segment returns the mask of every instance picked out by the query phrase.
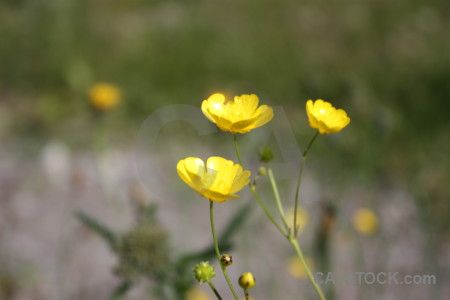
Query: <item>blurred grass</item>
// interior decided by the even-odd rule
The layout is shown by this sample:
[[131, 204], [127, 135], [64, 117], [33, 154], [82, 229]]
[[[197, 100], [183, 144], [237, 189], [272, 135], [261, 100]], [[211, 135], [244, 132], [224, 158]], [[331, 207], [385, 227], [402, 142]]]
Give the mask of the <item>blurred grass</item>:
[[[120, 137], [136, 131], [140, 124], [154, 109], [167, 104], [187, 103], [197, 105], [212, 92], [221, 91], [228, 94], [257, 93], [264, 103], [284, 106], [303, 146], [311, 134], [304, 115], [304, 104], [307, 99], [323, 98], [347, 110], [352, 119], [351, 125], [338, 137], [332, 136], [322, 139], [314, 148], [321, 160], [312, 162], [323, 167], [332, 166], [335, 171], [323, 176], [350, 178], [364, 184], [400, 183], [418, 196], [418, 202], [433, 222], [433, 230], [447, 233], [450, 229], [448, 198], [450, 191], [447, 187], [450, 171], [449, 151], [450, 69], [450, 3], [446, 0], [407, 0], [287, 1], [250, 0], [246, 1], [154, 1], [138, 0], [120, 1], [52, 0], [44, 1], [10, 0], [0, 2], [0, 104], [2, 129], [0, 136], [40, 144], [51, 138], [64, 140], [73, 145], [88, 143], [109, 131]], [[89, 106], [86, 93], [89, 86], [98, 81], [111, 82], [123, 90], [124, 100], [119, 109], [100, 118]]]

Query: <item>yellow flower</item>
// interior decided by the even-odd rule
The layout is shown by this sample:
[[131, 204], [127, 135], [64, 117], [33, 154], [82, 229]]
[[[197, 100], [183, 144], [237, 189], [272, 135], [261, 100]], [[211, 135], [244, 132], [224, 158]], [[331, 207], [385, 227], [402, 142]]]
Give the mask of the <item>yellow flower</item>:
[[184, 182], [202, 196], [210, 200], [221, 202], [240, 197], [234, 193], [236, 193], [249, 183], [250, 172], [243, 170], [242, 166], [231, 161], [220, 157], [209, 157], [206, 164], [199, 158], [189, 157], [179, 161], [177, 165], [177, 170], [180, 177]]
[[[298, 207], [297, 216], [297, 224], [299, 229], [298, 230], [299, 233], [303, 231], [306, 227], [307, 224], [309, 220], [309, 215], [307, 211], [302, 207]], [[294, 224], [294, 209], [292, 209], [288, 211], [287, 216], [287, 221], [293, 228]]]
[[370, 210], [366, 208], [364, 208], [356, 211], [353, 216], [353, 225], [357, 231], [361, 233], [366, 235], [370, 235], [374, 233], [377, 229], [378, 225], [378, 219], [375, 213]]
[[217, 93], [212, 95], [206, 100], [202, 101], [202, 111], [205, 116], [219, 127], [222, 131], [229, 131], [233, 133], [246, 133], [269, 122], [273, 117], [273, 109], [266, 105], [258, 106], [259, 100], [255, 94], [247, 95], [235, 96], [234, 100], [228, 101], [226, 100], [224, 94]]
[[[296, 256], [295, 256], [288, 260], [288, 271], [291, 276], [298, 278], [306, 278], [307, 276], [307, 272], [302, 263], [300, 259]], [[314, 269], [313, 261], [312, 261], [311, 257], [306, 257], [305, 259], [306, 263], [311, 271]]]
[[212, 300], [204, 290], [197, 286], [196, 286], [189, 289], [186, 294], [186, 300]]
[[118, 105], [121, 100], [121, 93], [119, 89], [115, 86], [107, 83], [97, 83], [90, 88], [89, 92], [90, 102], [96, 109], [104, 111], [109, 110], [114, 108]]
[[306, 104], [306, 108], [310, 126], [314, 128], [318, 129], [321, 134], [327, 134], [334, 133], [338, 132], [348, 125], [350, 121], [350, 119], [345, 111], [341, 109], [337, 109], [332, 106], [331, 103], [319, 99], [314, 102], [312, 100], [308, 100]]

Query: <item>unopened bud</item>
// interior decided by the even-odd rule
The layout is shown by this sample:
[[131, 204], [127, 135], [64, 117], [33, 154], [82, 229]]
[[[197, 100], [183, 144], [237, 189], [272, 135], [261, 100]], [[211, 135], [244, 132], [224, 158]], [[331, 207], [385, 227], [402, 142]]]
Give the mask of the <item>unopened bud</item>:
[[227, 267], [231, 265], [233, 261], [232, 258], [232, 256], [227, 254], [223, 254], [220, 261], [222, 265], [223, 266]]
[[200, 283], [209, 282], [212, 278], [216, 276], [215, 270], [213, 266], [208, 262], [202, 262], [195, 266], [194, 270], [194, 275], [195, 277]]
[[245, 290], [247, 290], [255, 286], [256, 282], [255, 278], [252, 273], [248, 272], [241, 275], [239, 279], [239, 285]]
[[269, 147], [265, 147], [260, 150], [260, 161], [265, 163], [269, 163], [273, 158], [274, 156], [272, 151]]
[[258, 171], [258, 174], [263, 176], [267, 175], [267, 169], [265, 167], [261, 166]]

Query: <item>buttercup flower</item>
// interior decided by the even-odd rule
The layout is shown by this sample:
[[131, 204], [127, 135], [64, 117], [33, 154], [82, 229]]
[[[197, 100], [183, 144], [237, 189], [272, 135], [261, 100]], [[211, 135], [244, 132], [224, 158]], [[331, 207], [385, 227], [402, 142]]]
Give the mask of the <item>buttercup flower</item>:
[[227, 101], [224, 95], [219, 93], [211, 95], [207, 100], [202, 101], [202, 111], [205, 116], [219, 127], [222, 131], [229, 131], [233, 133], [246, 133], [269, 122], [273, 117], [273, 109], [266, 105], [258, 106], [259, 100], [255, 94], [247, 95], [235, 96], [233, 100]]
[[177, 170], [178, 174], [183, 181], [202, 196], [210, 200], [221, 202], [240, 197], [234, 193], [236, 193], [249, 183], [250, 172], [243, 170], [242, 166], [231, 161], [220, 157], [209, 157], [206, 164], [199, 158], [189, 157], [179, 161], [177, 165]]
[[104, 111], [112, 109], [118, 105], [121, 100], [121, 93], [119, 89], [115, 86], [107, 83], [97, 83], [90, 88], [89, 92], [90, 102], [96, 109]]
[[327, 134], [334, 133], [338, 132], [348, 125], [350, 121], [350, 119], [345, 111], [341, 109], [337, 109], [331, 105], [332, 104], [319, 99], [314, 102], [312, 100], [308, 100], [306, 104], [306, 109], [309, 121], [310, 127], [318, 129], [321, 134]]
[[370, 210], [366, 208], [361, 209], [357, 210], [353, 216], [353, 225], [355, 229], [361, 233], [366, 235], [370, 235], [374, 233], [377, 229], [378, 225], [378, 219], [375, 213]]

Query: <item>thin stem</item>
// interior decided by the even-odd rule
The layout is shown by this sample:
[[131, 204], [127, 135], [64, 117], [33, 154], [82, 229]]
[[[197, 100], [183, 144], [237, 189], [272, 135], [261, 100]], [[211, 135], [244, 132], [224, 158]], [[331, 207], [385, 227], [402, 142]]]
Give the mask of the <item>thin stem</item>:
[[290, 236], [289, 241], [294, 248], [306, 271], [309, 278], [321, 300], [326, 300], [326, 299], [320, 287], [315, 281], [313, 276], [305, 260], [297, 239], [295, 237], [291, 237]]
[[273, 175], [272, 169], [269, 166], [268, 171], [268, 173], [271, 184], [276, 201], [279, 212], [282, 220], [287, 231], [289, 232], [289, 226], [287, 222], [281, 202], [277, 185], [275, 179]]
[[[266, 207], [260, 197], [256, 190], [255, 186], [250, 182], [249, 185], [250, 189], [261, 208], [262, 208], [266, 215], [269, 219], [282, 234], [283, 236], [288, 237], [288, 235], [275, 220]], [[234, 144], [235, 150], [238, 160], [242, 167], [243, 167], [243, 163], [241, 158], [239, 149], [237, 141], [237, 135], [233, 133]]]
[[287, 232], [284, 231], [281, 227], [275, 220], [266, 207], [262, 201], [259, 195], [256, 190], [255, 186], [250, 183], [249, 186], [254, 196], [258, 203], [265, 213], [266, 215], [269, 219], [275, 226], [280, 232], [283, 236], [287, 237], [289, 236]]
[[249, 300], [250, 299], [249, 296], [248, 290], [244, 289], [245, 299], [245, 300]]
[[235, 299], [235, 300], [239, 300], [239, 298], [236, 293], [234, 288], [230, 280], [225, 266], [224, 266], [220, 263], [221, 259], [221, 255], [220, 253], [216, 235], [214, 222], [214, 218], [213, 207], [214, 203], [211, 199], [210, 202], [210, 220], [212, 233], [215, 249], [216, 255], [218, 259], [221, 268], [228, 285]]
[[294, 214], [294, 236], [297, 236], [298, 232], [297, 218], [298, 206], [299, 194], [302, 177], [304, 167], [308, 153], [311, 148], [312, 145], [316, 139], [319, 134], [318, 130], [311, 140], [307, 148], [304, 152], [302, 158], [302, 162], [301, 162], [299, 174], [297, 184], [295, 197]]
[[208, 284], [216, 296], [218, 300], [222, 300], [222, 298], [211, 281], [208, 281]]
[[239, 163], [242, 167], [243, 165], [243, 164], [239, 150], [237, 140], [237, 135], [235, 134], [233, 134], [234, 144], [235, 150], [238, 160]]

